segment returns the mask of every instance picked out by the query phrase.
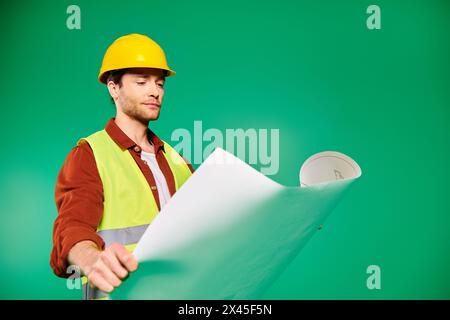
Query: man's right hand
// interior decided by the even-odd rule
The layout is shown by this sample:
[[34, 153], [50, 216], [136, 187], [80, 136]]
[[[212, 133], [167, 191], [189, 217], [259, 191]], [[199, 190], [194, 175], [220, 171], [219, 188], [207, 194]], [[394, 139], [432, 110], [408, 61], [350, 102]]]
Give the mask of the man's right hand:
[[83, 273], [88, 279], [91, 286], [99, 289], [109, 294], [115, 288], [121, 285], [123, 279], [127, 277], [128, 273], [137, 270], [138, 264], [132, 253], [130, 253], [122, 244], [114, 243], [107, 247], [104, 251], [100, 250], [94, 242], [90, 241], [82, 241], [73, 246], [68, 255], [68, 260], [70, 264], [78, 265]]

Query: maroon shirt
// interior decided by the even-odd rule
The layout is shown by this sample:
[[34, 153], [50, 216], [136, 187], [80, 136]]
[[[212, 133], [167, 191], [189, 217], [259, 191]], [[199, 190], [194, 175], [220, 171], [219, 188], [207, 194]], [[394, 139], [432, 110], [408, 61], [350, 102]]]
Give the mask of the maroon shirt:
[[[101, 237], [96, 234], [96, 230], [101, 221], [103, 214], [103, 185], [96, 164], [93, 152], [88, 143], [83, 140], [79, 145], [73, 148], [67, 157], [58, 175], [55, 190], [55, 199], [58, 215], [54, 223], [53, 232], [53, 246], [51, 254], [50, 264], [55, 274], [61, 277], [68, 277], [67, 270], [67, 257], [70, 250], [76, 243], [85, 240], [90, 240], [96, 243], [99, 248], [104, 249], [105, 244]], [[133, 157], [147, 181], [150, 187], [159, 210], [160, 210], [159, 196], [154, 177], [147, 163], [140, 158], [142, 149], [120, 129], [112, 117], [106, 125], [105, 130], [114, 141], [123, 149], [127, 149]], [[176, 189], [173, 175], [164, 155], [164, 143], [148, 128], [148, 139], [153, 144], [157, 161], [160, 168], [166, 179], [171, 197], [175, 193]], [[188, 163], [190, 170], [194, 172], [192, 166]]]

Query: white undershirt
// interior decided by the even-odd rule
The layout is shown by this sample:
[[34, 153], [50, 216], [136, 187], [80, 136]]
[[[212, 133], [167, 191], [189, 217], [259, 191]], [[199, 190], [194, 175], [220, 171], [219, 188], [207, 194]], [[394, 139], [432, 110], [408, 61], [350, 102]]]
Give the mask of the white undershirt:
[[158, 191], [161, 209], [163, 208], [165, 204], [169, 201], [171, 197], [167, 182], [157, 162], [156, 157], [154, 153], [149, 153], [141, 150], [141, 158], [146, 162], [154, 176], [156, 185]]

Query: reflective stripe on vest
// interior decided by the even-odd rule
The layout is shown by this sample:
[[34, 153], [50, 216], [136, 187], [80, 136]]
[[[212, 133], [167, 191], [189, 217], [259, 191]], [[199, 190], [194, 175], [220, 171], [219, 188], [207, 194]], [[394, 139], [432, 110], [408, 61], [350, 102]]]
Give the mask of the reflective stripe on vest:
[[121, 243], [123, 245], [130, 245], [138, 242], [149, 225], [150, 224], [144, 224], [144, 225], [125, 228], [120, 229], [116, 229], [102, 230], [96, 233], [101, 236], [104, 241], [106, 246], [108, 246], [115, 242]]
[[[156, 216], [159, 211], [156, 201], [145, 177], [129, 151], [118, 146], [104, 129], [78, 141], [85, 140], [89, 143], [94, 155], [97, 167], [103, 186], [104, 206], [102, 219], [97, 229], [97, 233], [104, 239], [106, 247], [114, 242], [123, 244], [131, 253], [148, 226]], [[174, 177], [176, 192], [192, 174], [186, 162], [170, 145], [164, 142], [164, 149], [163, 154], [167, 161]], [[108, 295], [96, 289], [91, 289], [85, 277], [83, 288], [83, 299], [98, 299], [107, 297]]]

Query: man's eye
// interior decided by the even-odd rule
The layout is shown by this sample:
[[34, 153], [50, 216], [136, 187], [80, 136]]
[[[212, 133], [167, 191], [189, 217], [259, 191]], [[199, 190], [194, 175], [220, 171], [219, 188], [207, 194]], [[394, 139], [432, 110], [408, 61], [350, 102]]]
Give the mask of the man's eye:
[[144, 85], [146, 83], [144, 82], [137, 82], [138, 85]]
[[159, 83], [158, 86], [162, 88], [164, 87], [164, 84]]

